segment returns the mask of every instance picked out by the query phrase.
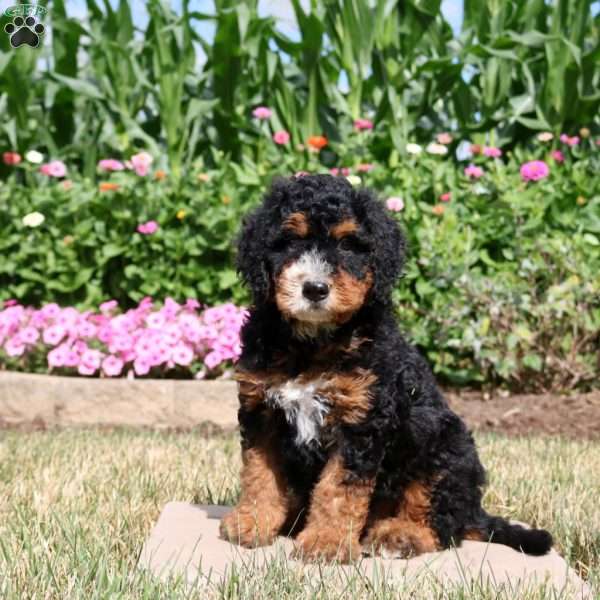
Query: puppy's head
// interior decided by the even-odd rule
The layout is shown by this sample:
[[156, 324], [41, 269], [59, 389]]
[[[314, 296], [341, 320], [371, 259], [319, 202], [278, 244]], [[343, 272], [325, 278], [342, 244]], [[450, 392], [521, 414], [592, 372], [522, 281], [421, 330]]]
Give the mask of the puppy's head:
[[389, 300], [392, 286], [400, 273], [404, 256], [404, 240], [395, 221], [388, 215], [380, 201], [366, 189], [354, 189], [346, 179], [322, 174], [276, 180], [260, 207], [246, 218], [239, 238], [237, 264], [239, 272], [250, 287], [256, 304], [274, 301], [282, 315], [294, 325], [297, 330], [305, 333], [339, 325], [347, 321], [364, 305], [375, 301], [385, 303]]

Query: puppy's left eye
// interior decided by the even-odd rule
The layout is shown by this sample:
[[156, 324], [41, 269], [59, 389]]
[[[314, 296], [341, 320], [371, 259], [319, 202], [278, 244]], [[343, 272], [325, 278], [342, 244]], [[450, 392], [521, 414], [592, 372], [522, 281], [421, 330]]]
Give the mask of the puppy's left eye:
[[340, 240], [338, 245], [339, 249], [345, 252], [368, 252], [368, 246], [363, 242], [357, 238], [352, 236], [346, 236]]

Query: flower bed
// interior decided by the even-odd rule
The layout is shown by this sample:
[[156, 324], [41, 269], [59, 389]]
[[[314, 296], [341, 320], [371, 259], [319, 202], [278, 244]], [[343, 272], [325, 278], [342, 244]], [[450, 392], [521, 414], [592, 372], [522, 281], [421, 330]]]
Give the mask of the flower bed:
[[135, 308], [120, 313], [115, 300], [103, 303], [98, 312], [80, 311], [72, 307], [61, 308], [55, 303], [46, 304], [38, 310], [26, 307], [14, 302], [6, 302], [4, 310], [0, 310], [0, 356], [9, 368], [16, 370], [105, 377], [196, 378], [227, 376], [227, 367], [240, 355], [239, 332], [245, 316], [245, 310], [230, 303], [203, 309], [195, 299], [179, 304], [168, 297], [161, 307], [156, 307], [150, 298], [146, 298]]

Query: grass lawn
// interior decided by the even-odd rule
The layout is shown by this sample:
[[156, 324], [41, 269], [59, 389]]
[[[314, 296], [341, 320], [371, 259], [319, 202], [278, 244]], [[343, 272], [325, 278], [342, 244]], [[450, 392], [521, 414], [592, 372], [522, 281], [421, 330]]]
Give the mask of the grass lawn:
[[[200, 589], [186, 589], [179, 581], [161, 584], [134, 569], [143, 542], [165, 502], [176, 499], [204, 503], [234, 503], [238, 493], [239, 448], [237, 435], [206, 437], [194, 432], [182, 434], [124, 430], [32, 432], [0, 431], [0, 598], [8, 600], [38, 599], [197, 598], [396, 598], [400, 597], [422, 599], [561, 598], [542, 588], [526, 590], [480, 588], [476, 585], [450, 588], [434, 582], [396, 584], [383, 580], [372, 586], [357, 575], [341, 581], [328, 576], [310, 576], [286, 570], [285, 561], [274, 562], [264, 573], [239, 573]], [[483, 460], [491, 474], [485, 502], [490, 511], [551, 529], [561, 553], [595, 586], [600, 585], [600, 443], [549, 438], [514, 439], [490, 435], [477, 436]]]

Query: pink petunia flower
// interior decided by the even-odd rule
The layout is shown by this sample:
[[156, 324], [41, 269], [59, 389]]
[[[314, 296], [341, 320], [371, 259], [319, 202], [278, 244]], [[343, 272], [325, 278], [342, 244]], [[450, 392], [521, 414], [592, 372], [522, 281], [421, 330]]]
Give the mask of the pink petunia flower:
[[563, 153], [559, 150], [555, 150], [551, 152], [551, 156], [553, 160], [559, 163], [560, 163], [564, 162], [565, 158]]
[[436, 137], [438, 143], [443, 145], [447, 145], [452, 143], [453, 139], [452, 135], [446, 132], [445, 132], [438, 134]]
[[310, 174], [306, 171], [297, 171], [294, 175], [295, 178], [298, 178], [303, 177], [308, 175]]
[[98, 162], [98, 168], [105, 171], [109, 172], [114, 171], [121, 171], [125, 169], [125, 165], [122, 162], [115, 159], [103, 159]]
[[149, 153], [145, 152], [141, 152], [136, 154], [131, 157], [131, 164], [133, 169], [137, 175], [142, 176], [146, 176], [148, 173], [151, 165], [153, 161], [153, 157]]
[[139, 356], [139, 357], [135, 359], [133, 365], [135, 373], [140, 376], [148, 374], [152, 366], [150, 362], [147, 358]]
[[52, 368], [56, 368], [63, 367], [65, 364], [66, 354], [64, 344], [55, 348], [49, 352], [47, 356], [47, 360], [48, 366]]
[[396, 212], [402, 211], [405, 205], [403, 199], [399, 197], [389, 197], [386, 201], [386, 205], [389, 210]]
[[204, 358], [204, 364], [210, 369], [214, 368], [222, 362], [223, 362], [223, 358], [220, 352], [214, 351], [210, 351]]
[[187, 344], [180, 343], [173, 348], [171, 352], [171, 360], [176, 364], [183, 366], [188, 366], [192, 362], [194, 357], [194, 353], [192, 349]]
[[118, 304], [116, 300], [109, 300], [100, 304], [100, 308], [99, 306], [101, 312], [106, 313], [111, 311], [117, 308]]
[[356, 166], [356, 171], [359, 172], [369, 172], [374, 169], [374, 165], [370, 163], [361, 163]]
[[25, 352], [26, 348], [22, 341], [16, 336], [9, 339], [6, 343], [4, 348], [7, 354], [12, 357], [21, 356]]
[[369, 130], [373, 129], [373, 123], [371, 120], [364, 118], [359, 118], [354, 121], [354, 128], [358, 131]]
[[290, 139], [290, 135], [287, 131], [283, 130], [282, 130], [275, 132], [273, 135], [273, 140], [276, 144], [280, 145], [284, 145], [288, 143]]
[[43, 164], [39, 169], [41, 173], [47, 176], [59, 178], [65, 176], [67, 172], [66, 166], [63, 161], [55, 160], [48, 163]]
[[547, 177], [549, 173], [549, 169], [545, 162], [537, 160], [533, 160], [523, 164], [520, 169], [520, 173], [523, 181], [537, 181]]
[[105, 374], [110, 377], [114, 377], [120, 375], [122, 371], [124, 365], [123, 361], [119, 358], [113, 355], [108, 355], [102, 362], [102, 369]]
[[145, 223], [139, 224], [137, 228], [138, 232], [145, 235], [149, 235], [155, 233], [159, 228], [158, 222], [152, 220]]
[[483, 176], [484, 172], [482, 168], [472, 164], [469, 165], [469, 166], [464, 169], [464, 174], [468, 177], [475, 179], [477, 179]]
[[255, 108], [252, 113], [254, 117], [260, 120], [265, 120], [269, 119], [272, 115], [272, 110], [267, 107], [263, 106], [258, 106], [260, 107]]
[[45, 344], [55, 346], [63, 339], [66, 334], [66, 331], [64, 327], [60, 325], [52, 325], [46, 329], [43, 333], [43, 340]]
[[19, 338], [23, 343], [31, 345], [36, 343], [39, 339], [40, 335], [38, 331], [35, 327], [29, 326], [21, 330], [19, 334]]
[[484, 155], [488, 157], [494, 158], [498, 158], [502, 156], [502, 150], [498, 148], [494, 147], [484, 147], [483, 152]]
[[446, 192], [446, 193], [441, 194], [439, 198], [441, 202], [449, 202], [451, 199], [451, 194], [450, 192]]

